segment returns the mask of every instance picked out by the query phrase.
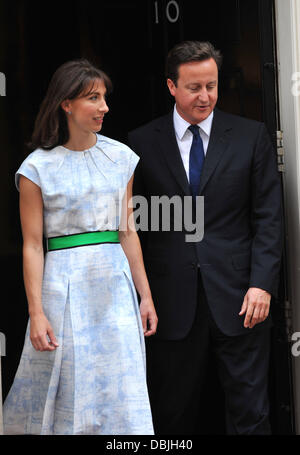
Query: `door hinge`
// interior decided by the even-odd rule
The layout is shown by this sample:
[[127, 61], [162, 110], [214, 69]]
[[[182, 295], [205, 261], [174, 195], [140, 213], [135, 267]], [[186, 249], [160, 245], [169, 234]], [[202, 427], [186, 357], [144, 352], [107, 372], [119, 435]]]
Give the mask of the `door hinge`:
[[283, 137], [283, 131], [278, 131], [276, 132], [277, 136], [277, 163], [279, 172], [283, 172], [285, 171], [284, 156]]

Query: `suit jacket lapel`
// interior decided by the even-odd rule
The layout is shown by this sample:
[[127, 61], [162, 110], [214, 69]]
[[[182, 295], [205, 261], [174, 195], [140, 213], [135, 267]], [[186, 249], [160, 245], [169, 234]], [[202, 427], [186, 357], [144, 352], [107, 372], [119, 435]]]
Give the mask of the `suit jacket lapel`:
[[173, 175], [185, 194], [190, 196], [190, 189], [189, 184], [184, 166], [182, 160], [178, 146], [177, 142], [174, 128], [173, 123], [173, 112], [170, 112], [167, 116], [163, 117], [163, 122], [162, 120], [161, 126], [157, 127], [157, 134], [159, 134], [159, 141], [158, 141], [162, 154], [163, 154], [167, 164]]
[[224, 153], [229, 144], [230, 138], [230, 134], [231, 126], [227, 124], [225, 120], [226, 114], [223, 114], [220, 110], [215, 109], [211, 133], [208, 147], [201, 176], [199, 194], [202, 193], [204, 188], [208, 182], [218, 164]]
[[[156, 129], [157, 133], [159, 136], [158, 142], [161, 152], [164, 156], [167, 164], [173, 175], [185, 194], [187, 195], [191, 195], [189, 184], [178, 146], [173, 123], [173, 111], [172, 111], [162, 119], [161, 123]], [[200, 182], [200, 187], [199, 194], [202, 194], [204, 188], [208, 182], [229, 144], [231, 125], [226, 122], [226, 115], [217, 109], [215, 109], [211, 133]]]

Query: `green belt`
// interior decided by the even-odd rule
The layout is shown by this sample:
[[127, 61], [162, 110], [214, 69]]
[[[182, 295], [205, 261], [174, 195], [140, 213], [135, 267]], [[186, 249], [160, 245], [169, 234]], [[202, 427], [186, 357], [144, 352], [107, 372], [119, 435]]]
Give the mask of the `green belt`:
[[94, 232], [90, 232], [74, 234], [64, 236], [48, 238], [48, 251], [58, 250], [62, 249], [78, 247], [81, 246], [98, 244], [103, 243], [119, 243], [119, 231], [98, 231]]

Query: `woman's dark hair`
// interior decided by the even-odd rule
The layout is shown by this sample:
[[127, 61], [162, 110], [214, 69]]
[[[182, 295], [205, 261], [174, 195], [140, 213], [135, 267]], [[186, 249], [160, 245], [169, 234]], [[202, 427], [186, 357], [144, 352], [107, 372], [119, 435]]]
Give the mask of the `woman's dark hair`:
[[215, 61], [219, 70], [220, 70], [222, 62], [222, 56], [220, 51], [216, 50], [213, 45], [209, 42], [191, 41], [184, 41], [174, 46], [169, 52], [166, 61], [165, 75], [174, 82], [175, 86], [177, 85], [178, 75], [178, 69], [181, 64], [192, 62], [208, 60], [208, 59], [213, 58]]
[[41, 104], [39, 112], [36, 119], [31, 141], [27, 146], [31, 149], [42, 148], [48, 150], [67, 142], [69, 138], [69, 133], [66, 115], [60, 104], [66, 99], [71, 100], [79, 96], [85, 96], [92, 92], [94, 84], [99, 79], [103, 81], [108, 94], [112, 89], [112, 84], [110, 78], [101, 70], [97, 68], [85, 59], [79, 59], [64, 63], [55, 71], [49, 84], [47, 92], [45, 97]]

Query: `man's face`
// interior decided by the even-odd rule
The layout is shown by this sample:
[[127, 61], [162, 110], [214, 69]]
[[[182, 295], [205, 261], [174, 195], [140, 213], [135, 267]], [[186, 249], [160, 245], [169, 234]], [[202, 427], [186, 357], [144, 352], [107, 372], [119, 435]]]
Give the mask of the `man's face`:
[[206, 119], [214, 109], [218, 98], [218, 69], [215, 60], [211, 58], [203, 61], [186, 63], [179, 65], [178, 74], [177, 87], [171, 79], [167, 79], [167, 84], [170, 92], [175, 98], [177, 110], [181, 117], [191, 124], [197, 124]]

